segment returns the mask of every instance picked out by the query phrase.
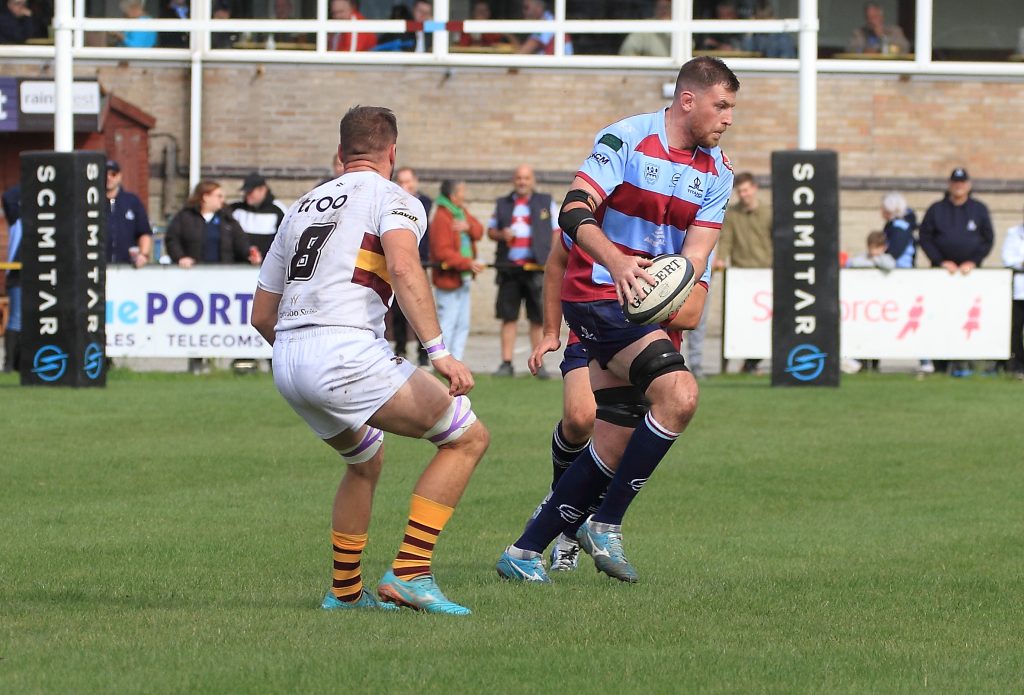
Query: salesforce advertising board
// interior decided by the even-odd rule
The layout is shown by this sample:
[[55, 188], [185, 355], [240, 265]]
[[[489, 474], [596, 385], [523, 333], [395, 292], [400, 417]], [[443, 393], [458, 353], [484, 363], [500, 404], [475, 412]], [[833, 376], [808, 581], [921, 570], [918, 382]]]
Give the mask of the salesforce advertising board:
[[185, 270], [174, 267], [155, 267], [138, 270], [126, 266], [107, 268], [106, 330], [107, 354], [112, 357], [193, 357], [270, 358], [273, 350], [248, 323], [259, 270], [250, 266], [229, 266], [197, 267]]

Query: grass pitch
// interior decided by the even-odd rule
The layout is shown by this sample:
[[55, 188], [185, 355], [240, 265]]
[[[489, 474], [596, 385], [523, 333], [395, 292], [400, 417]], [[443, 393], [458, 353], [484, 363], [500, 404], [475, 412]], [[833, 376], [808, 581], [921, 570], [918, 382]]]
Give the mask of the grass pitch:
[[[504, 584], [492, 569], [500, 550], [516, 536], [549, 482], [548, 434], [560, 411], [560, 383], [481, 378], [472, 400], [492, 434], [492, 447], [438, 546], [435, 567], [444, 591], [475, 610], [469, 619], [413, 614], [325, 613], [316, 609], [329, 582], [329, 510], [341, 465], [282, 402], [268, 377], [114, 374], [106, 390], [21, 389], [8, 374], [0, 382], [0, 693], [488, 692], [1020, 692], [1024, 687], [1024, 474], [1024, 387], [1018, 381], [863, 375], [846, 378], [839, 390], [771, 389], [764, 378], [718, 377], [703, 383], [700, 413], [626, 518], [626, 547], [643, 580], [633, 587], [597, 575], [585, 556], [579, 570], [543, 587]], [[412, 484], [433, 447], [391, 436], [363, 573], [371, 584], [384, 572], [400, 540]]]

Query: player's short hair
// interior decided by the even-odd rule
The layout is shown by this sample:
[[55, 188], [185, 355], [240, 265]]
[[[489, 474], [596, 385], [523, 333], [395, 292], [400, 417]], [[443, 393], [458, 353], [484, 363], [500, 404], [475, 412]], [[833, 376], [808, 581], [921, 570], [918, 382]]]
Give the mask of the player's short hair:
[[887, 238], [884, 232], [876, 230], [869, 233], [866, 242], [869, 247], [874, 246], [883, 246], [887, 245]]
[[357, 105], [349, 110], [341, 120], [339, 128], [339, 144], [342, 151], [343, 164], [362, 156], [377, 156], [384, 152], [397, 141], [398, 132], [396, 115], [389, 109], [384, 107], [364, 106]]
[[186, 203], [186, 207], [195, 208], [200, 208], [204, 197], [208, 194], [220, 188], [222, 184], [213, 180], [202, 180], [195, 186]]
[[757, 185], [754, 175], [750, 172], [741, 172], [735, 176], [734, 181], [734, 188], [738, 188], [741, 184], [749, 183]]
[[677, 96], [683, 91], [691, 91], [707, 89], [719, 85], [725, 85], [730, 92], [737, 92], [740, 88], [740, 83], [734, 72], [720, 59], [709, 56], [701, 56], [692, 59], [683, 65], [678, 74], [675, 86], [675, 95]]

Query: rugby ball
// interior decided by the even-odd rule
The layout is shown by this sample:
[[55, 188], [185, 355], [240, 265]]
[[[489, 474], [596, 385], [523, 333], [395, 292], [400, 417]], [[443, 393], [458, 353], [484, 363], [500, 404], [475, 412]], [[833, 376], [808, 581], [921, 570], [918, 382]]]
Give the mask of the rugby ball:
[[626, 319], [634, 324], [647, 325], [665, 321], [682, 306], [695, 284], [696, 279], [693, 264], [682, 255], [667, 254], [653, 258], [650, 266], [645, 269], [656, 280], [652, 286], [641, 280], [642, 288], [641, 293], [623, 303], [622, 308]]

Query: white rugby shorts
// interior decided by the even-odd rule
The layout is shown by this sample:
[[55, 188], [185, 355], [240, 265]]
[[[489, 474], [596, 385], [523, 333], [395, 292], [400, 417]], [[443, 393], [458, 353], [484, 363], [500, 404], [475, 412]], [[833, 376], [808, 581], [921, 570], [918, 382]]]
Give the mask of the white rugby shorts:
[[276, 335], [273, 351], [273, 375], [276, 386], [286, 400], [320, 438], [329, 439], [346, 430], [357, 430], [398, 391], [417, 369], [404, 359], [395, 356], [386, 340], [361, 329], [341, 327], [317, 327], [282, 332]]

